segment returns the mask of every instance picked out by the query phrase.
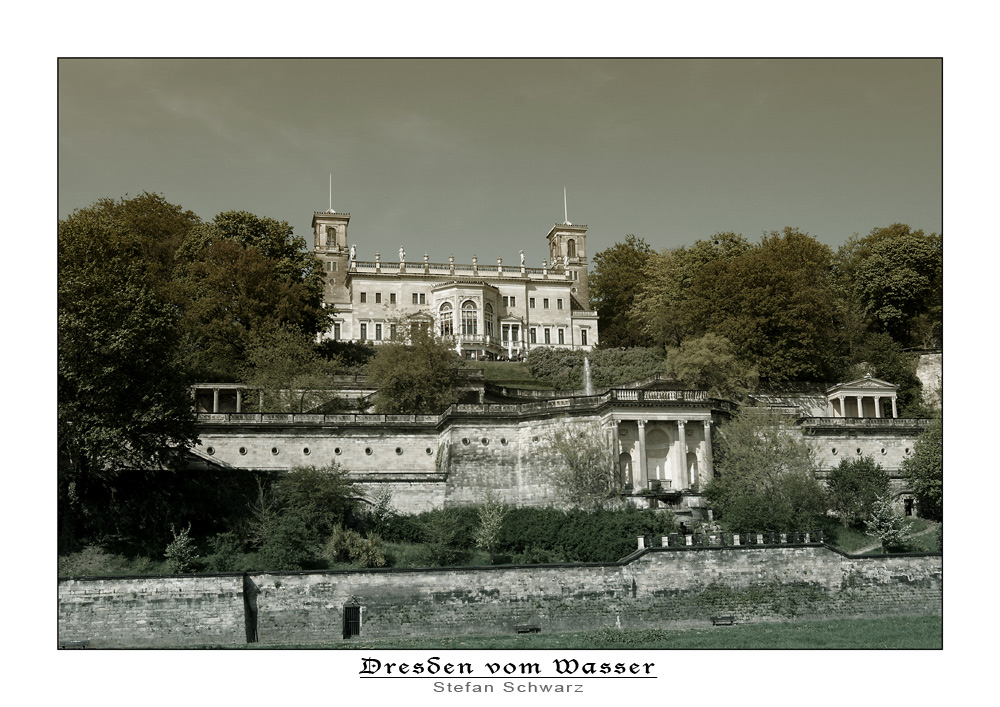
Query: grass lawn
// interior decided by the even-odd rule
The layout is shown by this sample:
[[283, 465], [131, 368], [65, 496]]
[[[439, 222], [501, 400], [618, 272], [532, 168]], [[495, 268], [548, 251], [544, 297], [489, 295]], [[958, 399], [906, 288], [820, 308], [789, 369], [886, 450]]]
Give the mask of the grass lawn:
[[438, 638], [370, 639], [359, 638], [327, 645], [296, 645], [252, 644], [245, 647], [253, 649], [309, 648], [315, 649], [378, 650], [416, 649], [500, 650], [591, 649], [599, 650], [631, 649], [941, 649], [943, 645], [943, 622], [941, 616], [915, 616], [800, 622], [763, 623], [671, 630], [654, 629], [636, 630], [604, 629], [586, 632]]

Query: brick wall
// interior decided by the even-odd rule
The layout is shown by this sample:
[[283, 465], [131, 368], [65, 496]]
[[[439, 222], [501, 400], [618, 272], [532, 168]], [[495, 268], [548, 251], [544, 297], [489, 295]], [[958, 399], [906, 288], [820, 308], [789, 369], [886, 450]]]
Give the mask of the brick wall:
[[[256, 574], [249, 577], [257, 588], [258, 633], [261, 643], [310, 643], [342, 641], [344, 604], [356, 601], [361, 607], [362, 637], [512, 633], [514, 625], [532, 623], [547, 631], [583, 630], [618, 625], [628, 628], [703, 626], [711, 615], [732, 614], [741, 622], [857, 616], [937, 614], [941, 613], [942, 558], [939, 554], [850, 558], [819, 544], [771, 547], [653, 548], [637, 552], [622, 562], [605, 564]], [[158, 645], [233, 645], [245, 642], [242, 578], [230, 575], [188, 577], [68, 579], [59, 581], [59, 640], [90, 640], [95, 647]]]

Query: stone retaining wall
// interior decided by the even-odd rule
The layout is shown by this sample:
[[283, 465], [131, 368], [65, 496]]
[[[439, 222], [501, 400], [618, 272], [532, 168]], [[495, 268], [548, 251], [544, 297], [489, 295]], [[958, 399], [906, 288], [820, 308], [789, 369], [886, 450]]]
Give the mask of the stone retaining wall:
[[[327, 643], [343, 641], [345, 604], [360, 606], [361, 637], [378, 637], [512, 633], [518, 624], [537, 624], [544, 632], [582, 630], [619, 625], [625, 628], [704, 626], [711, 615], [732, 614], [741, 622], [867, 616], [935, 614], [941, 613], [942, 559], [939, 554], [849, 557], [820, 544], [780, 546], [651, 548], [638, 551], [619, 563], [403, 570], [395, 569], [259, 574], [247, 576], [256, 606], [258, 639], [263, 643]], [[95, 647], [237, 645], [246, 642], [243, 577], [229, 574], [180, 577], [62, 579], [59, 583], [59, 641], [87, 640]]]

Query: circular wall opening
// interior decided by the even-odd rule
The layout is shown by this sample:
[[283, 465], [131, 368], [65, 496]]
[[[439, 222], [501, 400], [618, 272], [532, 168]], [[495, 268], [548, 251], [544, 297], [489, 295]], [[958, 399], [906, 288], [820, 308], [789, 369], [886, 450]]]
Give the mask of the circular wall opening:
[[206, 448], [206, 453], [209, 455], [214, 455], [215, 453], [215, 448], [210, 446]]
[[247, 453], [247, 448], [245, 447], [240, 447], [239, 449], [239, 453], [242, 455], [246, 455]]

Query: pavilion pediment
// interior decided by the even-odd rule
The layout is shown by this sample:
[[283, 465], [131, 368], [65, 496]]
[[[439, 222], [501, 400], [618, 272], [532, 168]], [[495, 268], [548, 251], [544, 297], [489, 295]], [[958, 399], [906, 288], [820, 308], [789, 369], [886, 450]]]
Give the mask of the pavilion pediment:
[[888, 393], [893, 393], [898, 390], [898, 386], [883, 380], [877, 379], [867, 375], [865, 378], [839, 384], [828, 389], [827, 394], [829, 396], [841, 393], [849, 393], [852, 391], [863, 391], [867, 392], [878, 391], [882, 391]]

